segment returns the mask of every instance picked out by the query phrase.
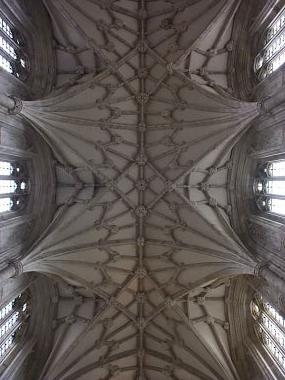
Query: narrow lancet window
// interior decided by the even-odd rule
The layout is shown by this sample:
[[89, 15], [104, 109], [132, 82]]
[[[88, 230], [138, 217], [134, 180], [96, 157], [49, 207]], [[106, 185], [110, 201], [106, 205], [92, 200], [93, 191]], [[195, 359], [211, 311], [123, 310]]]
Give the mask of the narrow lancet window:
[[29, 316], [28, 297], [26, 292], [7, 304], [0, 308], [0, 361], [2, 361], [11, 351], [15, 346], [19, 337], [23, 332], [24, 326]]
[[268, 27], [265, 33], [262, 38], [262, 42], [263, 46], [261, 50], [257, 56], [255, 62], [255, 71], [261, 80], [265, 78], [280, 67], [285, 61], [285, 6], [283, 8]]
[[257, 296], [253, 302], [251, 306], [252, 310], [252, 315], [255, 320], [255, 329], [258, 337], [271, 357], [281, 369], [283, 371], [285, 371], [285, 319], [268, 303], [263, 301], [261, 297]]
[[27, 56], [25, 50], [24, 42], [20, 35], [20, 34], [4, 15], [0, 12], [0, 67], [5, 71], [12, 74], [18, 78], [23, 80], [26, 79], [28, 73], [27, 70]]
[[0, 161], [0, 213], [10, 211], [16, 211], [21, 209], [25, 206], [28, 194], [27, 177], [26, 172], [23, 165], [18, 164], [17, 162], [12, 162]]
[[281, 160], [277, 161], [272, 161], [262, 165], [258, 168], [258, 172], [257, 177], [255, 183], [255, 195], [257, 204], [261, 211], [277, 214], [284, 216], [285, 214], [285, 160]]

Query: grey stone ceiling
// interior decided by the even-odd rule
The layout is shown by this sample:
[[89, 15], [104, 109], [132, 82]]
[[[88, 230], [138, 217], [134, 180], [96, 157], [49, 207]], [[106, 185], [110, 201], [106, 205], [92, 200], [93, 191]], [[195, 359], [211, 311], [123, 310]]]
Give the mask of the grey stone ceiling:
[[233, 17], [239, 5], [238, 1], [185, 0], [181, 1], [153, 0], [45, 0], [53, 23], [58, 65], [57, 88], [47, 99], [23, 103], [21, 113], [48, 142], [55, 154], [58, 180], [57, 197], [58, 211], [51, 225], [22, 261], [24, 272], [35, 271], [59, 276], [73, 287], [87, 290], [101, 300], [96, 314], [82, 297], [76, 312], [63, 310], [60, 302], [58, 318], [65, 322], [56, 329], [54, 347], [41, 379], [55, 380], [144, 379], [222, 380], [239, 379], [229, 351], [227, 314], [225, 301], [230, 276], [253, 273], [256, 264], [230, 226], [228, 215], [231, 211], [227, 195], [227, 174], [231, 167], [230, 151], [258, 113], [257, 103], [242, 102], [231, 97], [227, 81], [227, 62], [233, 43], [230, 38]]

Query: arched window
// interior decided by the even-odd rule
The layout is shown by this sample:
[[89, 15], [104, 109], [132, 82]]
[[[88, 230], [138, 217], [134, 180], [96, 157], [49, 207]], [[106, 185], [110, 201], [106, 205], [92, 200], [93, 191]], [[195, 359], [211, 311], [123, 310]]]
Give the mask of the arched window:
[[2, 361], [11, 351], [16, 344], [23, 333], [25, 329], [25, 324], [29, 317], [29, 297], [27, 292], [22, 294], [18, 297], [13, 300], [0, 309], [0, 361]]
[[263, 164], [258, 167], [258, 174], [255, 183], [255, 191], [256, 201], [259, 208], [263, 211], [281, 215], [285, 215], [285, 160], [279, 160], [277, 161], [273, 161]]
[[278, 365], [285, 372], [285, 319], [268, 303], [263, 301], [260, 296], [256, 296], [255, 300], [251, 303], [251, 311], [252, 315], [255, 320], [255, 330], [259, 339], [260, 339], [270, 356]]
[[23, 80], [26, 79], [28, 71], [28, 62], [23, 39], [18, 31], [14, 27], [6, 17], [0, 12], [0, 67], [6, 71], [12, 74], [18, 78]]
[[265, 78], [280, 67], [285, 61], [285, 6], [274, 19], [268, 27], [265, 32], [262, 38], [262, 43], [263, 47], [257, 56], [255, 60], [255, 71], [261, 80]]
[[0, 161], [0, 213], [11, 211], [17, 211], [21, 209], [25, 206], [28, 194], [28, 187], [26, 171], [24, 165], [14, 162]]

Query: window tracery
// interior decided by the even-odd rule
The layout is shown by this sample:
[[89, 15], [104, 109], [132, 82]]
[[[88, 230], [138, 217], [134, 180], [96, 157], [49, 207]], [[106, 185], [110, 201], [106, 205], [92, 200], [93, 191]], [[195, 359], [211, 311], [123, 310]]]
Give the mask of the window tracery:
[[262, 38], [262, 44], [263, 46], [260, 51], [255, 60], [255, 71], [259, 79], [264, 79], [284, 64], [285, 60], [285, 6], [283, 8], [268, 27], [264, 34]]
[[258, 337], [271, 357], [281, 368], [285, 372], [285, 319], [276, 311], [274, 307], [267, 302], [264, 302], [260, 296], [256, 296], [254, 300], [251, 305], [251, 312], [256, 324], [255, 329]]
[[27, 76], [28, 70], [28, 64], [27, 55], [25, 49], [24, 42], [20, 34], [4, 15], [0, 12], [0, 67], [20, 79], [25, 80]]
[[0, 161], [0, 213], [11, 211], [17, 211], [21, 209], [25, 206], [28, 194], [28, 187], [26, 171], [24, 165], [14, 162]]
[[285, 160], [281, 160], [277, 161], [271, 161], [261, 165], [258, 168], [258, 174], [255, 183], [255, 191], [256, 201], [258, 206], [262, 211], [277, 214], [284, 216], [285, 214]]
[[0, 361], [2, 361], [11, 351], [15, 346], [20, 336], [22, 336], [24, 329], [26, 320], [29, 318], [29, 304], [28, 306], [29, 298], [28, 293], [26, 292], [17, 297], [1, 308], [0, 309]]

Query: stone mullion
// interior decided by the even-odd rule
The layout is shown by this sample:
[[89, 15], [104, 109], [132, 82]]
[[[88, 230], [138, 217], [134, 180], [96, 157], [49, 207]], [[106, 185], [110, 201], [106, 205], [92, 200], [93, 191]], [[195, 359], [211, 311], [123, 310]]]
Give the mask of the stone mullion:
[[268, 194], [258, 194], [258, 198], [259, 196], [262, 197], [276, 199], [283, 200], [285, 199], [285, 195], [279, 195], [267, 193]]
[[0, 194], [0, 198], [7, 198], [16, 197], [14, 196], [20, 197], [28, 195], [28, 192], [14, 193], [16, 192], [9, 192], [11, 193], [6, 193]]
[[17, 176], [10, 174], [12, 175], [0, 175], [0, 180], [7, 180], [22, 181], [26, 181], [26, 179], [27, 181], [26, 176], [22, 175], [24, 176]]
[[260, 177], [262, 176], [258, 177], [262, 180], [278, 181], [285, 181], [285, 176], [281, 176], [277, 177], [279, 176], [269, 177], [271, 176], [265, 177]]

